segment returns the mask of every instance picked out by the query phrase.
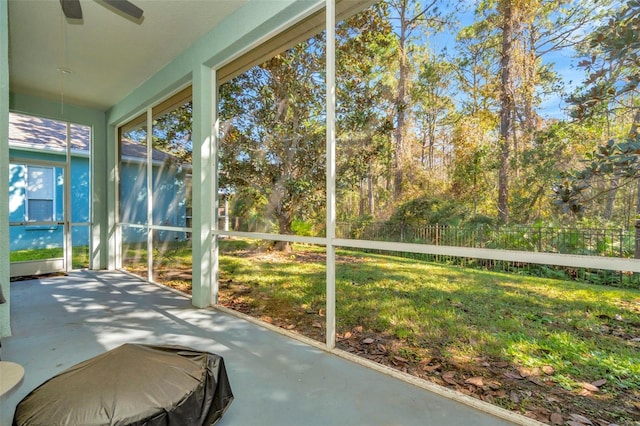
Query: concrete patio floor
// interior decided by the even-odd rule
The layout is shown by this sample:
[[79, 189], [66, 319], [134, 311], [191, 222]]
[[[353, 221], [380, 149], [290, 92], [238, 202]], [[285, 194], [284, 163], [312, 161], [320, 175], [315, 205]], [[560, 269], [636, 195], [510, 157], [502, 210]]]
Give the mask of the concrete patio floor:
[[[223, 426], [236, 425], [501, 425], [515, 424], [472, 407], [442, 396], [237, 317], [215, 309], [195, 309], [188, 299], [164, 288], [138, 280], [120, 272], [79, 271], [66, 276], [11, 283], [12, 336], [2, 340], [2, 359], [19, 363], [25, 367], [24, 381], [0, 401], [0, 425], [10, 425], [17, 403], [33, 389], [54, 375], [77, 363], [128, 342], [181, 345], [219, 354], [224, 358], [235, 399], [219, 424]], [[522, 417], [521, 425], [529, 421]]]

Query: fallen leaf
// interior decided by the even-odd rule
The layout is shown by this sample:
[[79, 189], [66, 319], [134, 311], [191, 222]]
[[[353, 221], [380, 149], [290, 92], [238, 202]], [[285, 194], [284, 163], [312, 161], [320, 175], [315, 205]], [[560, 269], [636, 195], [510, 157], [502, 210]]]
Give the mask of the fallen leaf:
[[490, 389], [495, 390], [500, 389], [502, 386], [499, 382], [493, 381], [487, 384]]
[[362, 333], [363, 331], [363, 327], [361, 326], [356, 326], [355, 328], [354, 326], [353, 332], [356, 333]]
[[543, 381], [536, 377], [535, 377], [532, 376], [527, 378], [529, 381], [539, 386], [545, 386], [545, 384]]
[[434, 365], [426, 365], [422, 367], [424, 371], [431, 372], [432, 372], [440, 368], [441, 366], [441, 364], [436, 364]]
[[492, 365], [498, 368], [504, 368], [510, 365], [508, 362], [496, 362]]
[[542, 370], [545, 374], [550, 375], [554, 374], [555, 370], [552, 366], [550, 366], [547, 365], [542, 367]]
[[443, 378], [444, 381], [452, 385], [457, 385], [457, 382], [455, 380], [448, 378]]
[[419, 364], [423, 365], [427, 364], [430, 364], [433, 359], [434, 358], [424, 358], [418, 362], [420, 363]]
[[583, 387], [582, 388], [592, 392], [596, 392], [600, 389], [598, 387], [593, 385], [594, 384], [584, 382], [582, 382], [578, 384]]
[[386, 347], [384, 345], [380, 344], [377, 345], [378, 350], [379, 350], [384, 353], [388, 352], [387, 351]]
[[373, 338], [366, 338], [362, 340], [362, 343], [365, 344], [371, 344], [375, 341], [374, 340]]
[[394, 359], [397, 361], [404, 363], [408, 363], [409, 361], [406, 359], [402, 357], [398, 356], [393, 356], [393, 360]]
[[517, 393], [518, 392], [512, 391], [510, 394], [510, 400], [514, 403], [516, 404], [520, 403], [521, 399]]
[[510, 371], [506, 371], [504, 374], [505, 376], [509, 378], [518, 380], [522, 380], [523, 378], [519, 373]]
[[465, 383], [468, 383], [478, 387], [480, 387], [484, 386], [484, 382], [482, 377], [472, 377], [466, 380], [465, 379]]
[[583, 396], [591, 396], [592, 394], [591, 392], [585, 389], [581, 389], [578, 393], [578, 395]]
[[344, 338], [347, 339], [351, 338], [352, 336], [351, 332], [348, 331], [344, 333]]
[[574, 421], [567, 421], [566, 424], [570, 426], [585, 426], [585, 424], [583, 423], [578, 422]]
[[313, 322], [312, 325], [315, 328], [321, 328], [323, 327], [321, 323], [317, 322]]
[[503, 390], [499, 390], [494, 392], [493, 391], [493, 396], [497, 398], [506, 398], [506, 392]]
[[442, 379], [446, 382], [453, 385], [457, 384], [457, 382], [452, 378], [456, 375], [455, 371], [447, 371], [442, 374]]
[[589, 419], [584, 416], [578, 414], [572, 413], [570, 415], [574, 421], [584, 424], [589, 425], [593, 425], [593, 424], [590, 419]]
[[599, 387], [598, 388], [602, 386], [607, 383], [607, 380], [605, 379], [602, 379], [595, 381], [591, 383], [593, 386]]
[[564, 420], [561, 414], [556, 412], [551, 414], [550, 419], [551, 423], [555, 425], [562, 425], [564, 422]]
[[284, 328], [287, 330], [291, 330], [295, 328], [296, 326], [293, 324], [288, 324], [290, 325], [286, 325]]

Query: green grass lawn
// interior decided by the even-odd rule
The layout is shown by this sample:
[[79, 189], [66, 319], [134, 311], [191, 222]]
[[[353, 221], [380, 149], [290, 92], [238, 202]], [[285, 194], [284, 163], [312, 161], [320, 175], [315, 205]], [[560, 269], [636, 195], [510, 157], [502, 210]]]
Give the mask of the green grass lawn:
[[567, 387], [578, 387], [577, 382], [589, 382], [604, 378], [620, 387], [640, 389], [640, 363], [638, 359], [640, 343], [632, 339], [640, 337], [640, 292], [561, 281], [470, 270], [382, 256], [349, 253], [363, 262], [348, 262], [338, 267], [338, 322], [347, 328], [360, 324], [378, 331], [388, 331], [396, 337], [427, 348], [437, 342], [445, 357], [458, 358], [483, 356], [495, 359], [504, 359], [519, 365], [534, 367], [552, 366], [555, 371], [554, 379]]
[[[44, 248], [42, 249], [21, 250], [11, 251], [10, 254], [10, 262], [15, 262], [41, 260], [60, 258], [64, 257], [63, 248]], [[72, 266], [74, 269], [83, 268], [87, 268], [89, 265], [89, 251], [87, 246], [75, 246], [72, 250]]]
[[[622, 404], [611, 416], [611, 420], [624, 424], [640, 414], [640, 386], [640, 291], [541, 278], [482, 271], [376, 254], [338, 250], [336, 294], [337, 328], [339, 340], [358, 329], [361, 336], [385, 336], [385, 345], [394, 342], [392, 355], [415, 366], [434, 360], [449, 365], [475, 364], [470, 375], [484, 374], [478, 365], [508, 365], [512, 370], [538, 371], [545, 386], [561, 389], [578, 400], [586, 394], [605, 405], [618, 401]], [[235, 299], [249, 305], [248, 313], [264, 318], [284, 317], [278, 325], [314, 332], [314, 328], [301, 326], [308, 318], [310, 312], [322, 312], [325, 302], [325, 272], [323, 248], [298, 246], [291, 255], [252, 254], [249, 246], [225, 247], [223, 242], [220, 264], [221, 293], [230, 292]], [[603, 380], [607, 381], [595, 393], [585, 392], [585, 385]], [[242, 291], [233, 295], [234, 289], [224, 290], [229, 282], [240, 285]], [[508, 396], [499, 404], [512, 409], [514, 404]], [[595, 402], [591, 408], [587, 403], [583, 413], [596, 409]]]
[[[436, 341], [444, 357], [459, 358], [482, 356], [508, 360], [520, 365], [531, 367], [553, 366], [555, 379], [566, 387], [578, 387], [577, 383], [605, 378], [611, 383], [626, 388], [640, 389], [640, 341], [640, 291], [582, 284], [572, 282], [479, 271], [353, 251], [340, 251], [337, 269], [337, 321], [340, 333], [361, 325], [366, 330], [388, 333], [411, 344], [428, 348]], [[320, 309], [324, 306], [325, 282], [324, 259], [301, 263], [294, 253], [289, 261], [261, 262], [254, 258], [223, 255], [220, 261], [221, 279], [232, 279], [258, 288], [269, 300], [301, 310]]]

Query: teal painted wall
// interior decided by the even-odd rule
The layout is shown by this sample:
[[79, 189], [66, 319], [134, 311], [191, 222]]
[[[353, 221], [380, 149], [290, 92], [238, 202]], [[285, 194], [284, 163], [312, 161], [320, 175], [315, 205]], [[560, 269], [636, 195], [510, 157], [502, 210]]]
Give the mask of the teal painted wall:
[[[0, 0], [0, 176], [6, 177], [1, 181], [6, 181], [9, 171], [8, 129], [9, 105], [9, 78], [8, 55], [8, 5], [7, 0]], [[0, 305], [0, 338], [10, 335], [10, 303], [9, 262], [9, 246], [8, 215], [9, 205], [8, 186], [4, 185], [3, 196], [0, 196], [0, 218], [0, 262], [0, 284], [6, 303]]]

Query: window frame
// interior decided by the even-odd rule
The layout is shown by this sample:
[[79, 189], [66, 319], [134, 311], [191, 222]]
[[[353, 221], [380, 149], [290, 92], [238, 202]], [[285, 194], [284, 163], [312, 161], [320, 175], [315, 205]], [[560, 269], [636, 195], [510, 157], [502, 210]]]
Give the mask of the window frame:
[[[26, 165], [26, 172], [25, 203], [25, 218], [27, 222], [56, 222], [56, 197], [55, 184], [56, 180], [55, 173], [55, 167], [51, 166], [40, 166]], [[31, 196], [31, 182], [32, 176], [31, 174], [33, 169], [39, 169], [48, 171], [48, 175], [50, 179], [47, 183], [49, 188], [50, 188], [51, 198], [47, 198]], [[39, 219], [33, 219], [31, 213], [31, 201], [51, 201], [51, 209], [50, 218], [41, 220]], [[43, 172], [43, 177], [47, 175], [47, 173]]]

